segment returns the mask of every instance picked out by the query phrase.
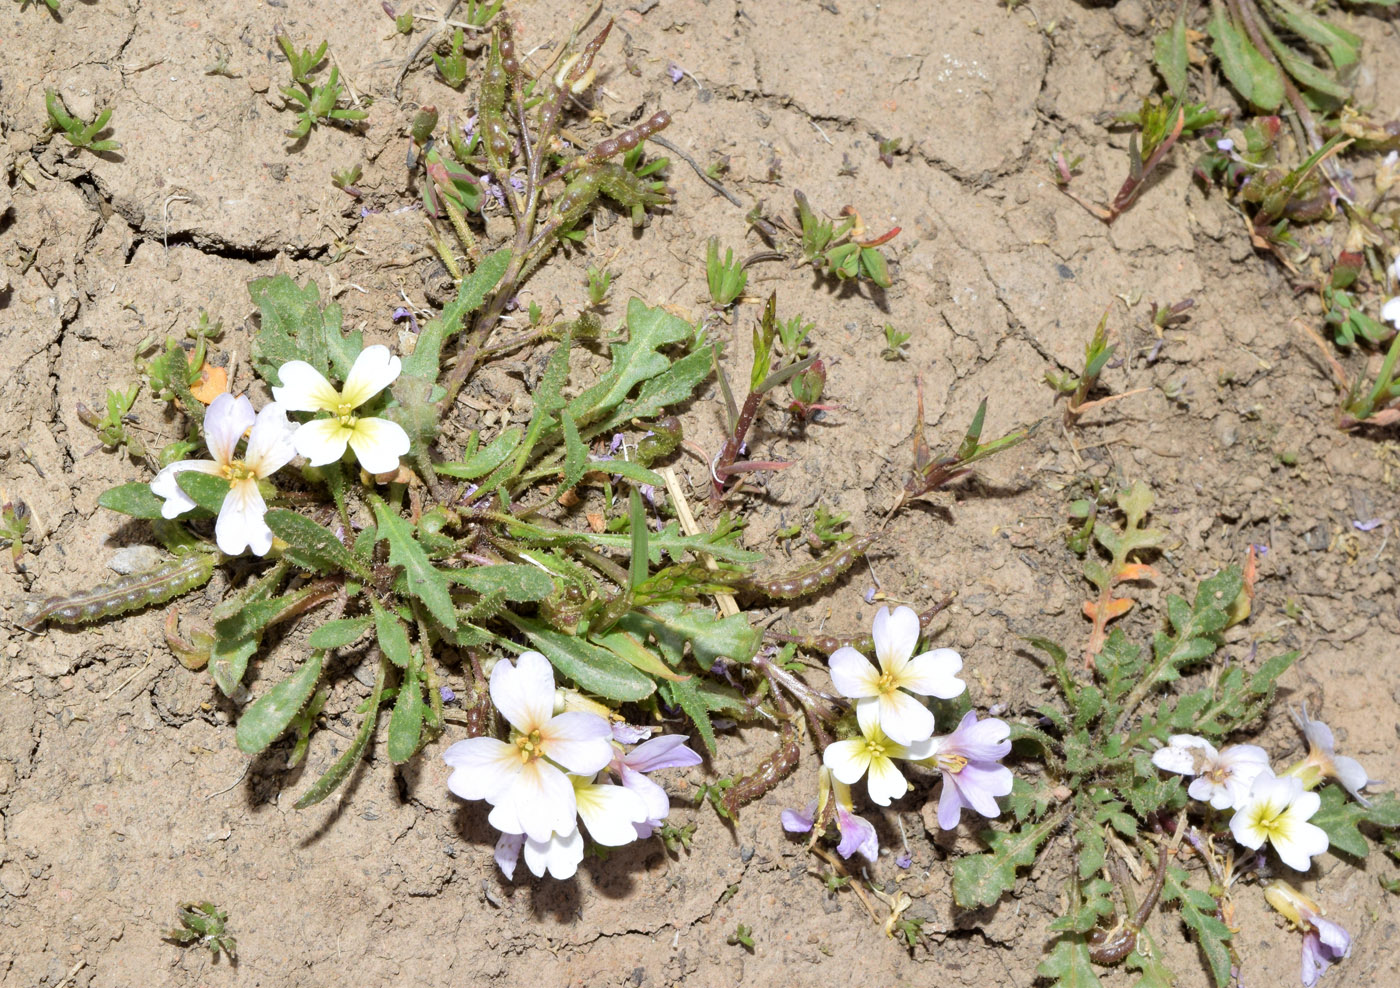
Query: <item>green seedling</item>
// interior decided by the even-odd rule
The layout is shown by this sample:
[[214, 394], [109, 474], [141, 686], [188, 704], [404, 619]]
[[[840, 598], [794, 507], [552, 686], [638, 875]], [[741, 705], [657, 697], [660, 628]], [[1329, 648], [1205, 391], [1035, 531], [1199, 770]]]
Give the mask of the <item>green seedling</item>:
[[907, 947], [912, 950], [919, 943], [923, 936], [923, 927], [927, 920], [924, 916], [915, 918], [900, 918], [894, 925], [894, 933], [904, 941]]
[[276, 39], [288, 60], [293, 86], [283, 86], [280, 91], [288, 107], [296, 107], [298, 124], [285, 132], [287, 136], [298, 140], [307, 136], [313, 127], [322, 122], [335, 123], [355, 122], [366, 118], [369, 114], [364, 110], [338, 106], [344, 89], [340, 82], [338, 66], [332, 65], [326, 82], [318, 86], [310, 76], [322, 61], [327, 50], [327, 42], [322, 41], [316, 50], [304, 49], [299, 53], [288, 36], [279, 34]]
[[605, 270], [600, 270], [593, 266], [589, 266], [586, 273], [589, 303], [592, 308], [601, 308], [606, 305], [613, 277], [612, 273]]
[[230, 64], [230, 53], [227, 48], [219, 47], [215, 56], [215, 61], [205, 68], [204, 74], [208, 76], [220, 76], [231, 79], [240, 78], [233, 71]]
[[707, 241], [706, 258], [707, 281], [711, 303], [718, 309], [726, 309], [742, 296], [747, 283], [747, 274], [741, 263], [735, 260], [732, 249], [727, 247], [722, 261], [719, 256], [719, 245], [718, 238], [712, 237]]
[[842, 512], [833, 512], [820, 503], [815, 510], [813, 525], [813, 548], [818, 549], [848, 541], [853, 537], [854, 532], [843, 530], [849, 525], [849, 514]]
[[726, 937], [726, 944], [741, 946], [752, 954], [755, 948], [755, 942], [752, 936], [752, 929], [744, 924], [739, 923], [733, 932]]
[[60, 9], [60, 0], [19, 0], [21, 11], [25, 10], [30, 6], [40, 6], [41, 2], [50, 12], [57, 14]]
[[1033, 434], [1039, 423], [1019, 429], [986, 443], [981, 442], [987, 408], [987, 399], [982, 400], [958, 448], [951, 454], [935, 456], [925, 437], [922, 377], [916, 380], [917, 416], [912, 439], [912, 470], [891, 511], [895, 511], [912, 501], [944, 487], [969, 474], [973, 463], [1019, 444]]
[[434, 53], [432, 57], [443, 82], [451, 88], [460, 90], [465, 83], [467, 75], [467, 60], [463, 50], [464, 35], [462, 28], [457, 28], [452, 36], [450, 51], [445, 57]]
[[155, 338], [150, 335], [137, 344], [137, 357], [134, 362], [137, 371], [144, 375], [151, 392], [158, 400], [166, 402], [181, 401], [191, 415], [198, 415], [202, 403], [193, 397], [191, 389], [199, 382], [205, 366], [209, 343], [222, 335], [222, 320], [216, 320], [211, 324], [209, 314], [201, 308], [198, 324], [186, 330], [186, 339], [194, 342], [182, 347], [181, 341], [171, 338], [165, 339], [164, 346], [156, 356], [148, 360], [141, 359], [140, 355], [155, 345]]
[[19, 561], [24, 552], [24, 539], [29, 529], [30, 519], [29, 509], [23, 501], [17, 500], [12, 502], [7, 499], [0, 508], [0, 542], [8, 545], [11, 565], [17, 573], [21, 570]]
[[853, 207], [847, 206], [841, 211], [845, 218], [838, 224], [818, 215], [800, 189], [794, 192], [800, 225], [800, 247], [804, 260], [838, 281], [864, 278], [884, 289], [892, 284], [885, 258], [877, 248], [897, 236], [901, 231], [898, 226], [877, 237], [867, 239], [863, 221]]
[[675, 854], [682, 850], [689, 851], [697, 826], [694, 822], [679, 827], [669, 822], [665, 822], [657, 832], [658, 835], [669, 852]]
[[887, 361], [898, 361], [908, 359], [907, 343], [912, 337], [912, 332], [903, 332], [895, 328], [892, 324], [886, 323], [883, 328], [885, 345], [881, 352], [881, 358]]
[[816, 359], [810, 366], [793, 376], [789, 383], [791, 398], [786, 409], [800, 427], [819, 412], [833, 409], [839, 406], [821, 403], [827, 376], [826, 364], [820, 359]]
[[778, 339], [784, 354], [793, 358], [800, 359], [808, 356], [807, 338], [815, 327], [814, 323], [808, 322], [799, 314], [789, 319], [781, 322], [777, 326]]
[[396, 11], [395, 7], [386, 0], [382, 0], [381, 7], [387, 16], [395, 21], [395, 29], [399, 34], [410, 35], [415, 27], [415, 18], [412, 8], [400, 14]]
[[106, 139], [98, 140], [97, 136], [106, 129], [113, 112], [110, 107], [103, 108], [91, 123], [86, 123], [71, 116], [58, 93], [52, 89], [46, 90], [45, 101], [50, 131], [61, 134], [73, 147], [90, 150], [95, 153], [103, 153], [121, 149], [121, 144], [114, 140]]
[[902, 143], [902, 138], [895, 137], [886, 139], [880, 139], [878, 145], [878, 159], [888, 168], [892, 168], [894, 155], [900, 151]]
[[1077, 374], [1070, 372], [1058, 374], [1052, 371], [1046, 371], [1045, 379], [1058, 393], [1069, 395], [1065, 412], [1065, 424], [1072, 424], [1086, 412], [1145, 390], [1139, 389], [1090, 401], [1087, 396], [1097, 387], [1100, 374], [1112, 359], [1118, 346], [1109, 342], [1107, 322], [1111, 307], [1106, 309], [1085, 349], [1085, 361], [1082, 370]]
[[1160, 578], [1153, 566], [1135, 560], [1140, 554], [1156, 549], [1165, 537], [1165, 531], [1143, 528], [1145, 518], [1152, 506], [1154, 495], [1146, 484], [1139, 482], [1117, 494], [1116, 504], [1123, 517], [1121, 530], [1108, 519], [1100, 518], [1091, 512], [1085, 517], [1092, 518], [1092, 539], [1110, 556], [1107, 563], [1097, 558], [1085, 544], [1084, 576], [1098, 591], [1098, 597], [1083, 604], [1083, 611], [1093, 624], [1084, 656], [1085, 668], [1091, 667], [1106, 641], [1108, 624], [1129, 611], [1133, 605], [1132, 599], [1114, 597], [1115, 590], [1120, 584]]
[[359, 163], [349, 168], [332, 171], [331, 177], [332, 185], [357, 199], [362, 195], [356, 186], [362, 176], [362, 167]]
[[460, 14], [464, 22], [478, 29], [487, 28], [503, 7], [504, 0], [467, 0], [466, 7]]
[[99, 417], [82, 403], [77, 405], [77, 415], [84, 424], [95, 430], [102, 445], [112, 450], [125, 447], [132, 456], [143, 457], [146, 451], [143, 443], [130, 430], [130, 413], [140, 388], [140, 384], [133, 384], [124, 392], [107, 389], [104, 415]]
[[180, 926], [166, 932], [165, 938], [184, 946], [195, 945], [206, 947], [210, 950], [212, 960], [217, 961], [221, 953], [230, 963], [237, 964], [236, 939], [227, 932], [227, 913], [209, 902], [186, 902], [179, 906], [178, 917]]

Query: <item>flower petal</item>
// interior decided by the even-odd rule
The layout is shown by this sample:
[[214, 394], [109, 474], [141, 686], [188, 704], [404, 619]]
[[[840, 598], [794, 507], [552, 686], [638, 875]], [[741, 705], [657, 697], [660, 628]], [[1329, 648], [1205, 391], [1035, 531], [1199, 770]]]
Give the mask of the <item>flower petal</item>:
[[624, 756], [623, 761], [628, 767], [639, 772], [650, 772], [664, 769], [689, 767], [700, 764], [702, 760], [698, 754], [685, 746], [689, 736], [681, 735], [662, 735], [644, 742], [633, 749]]
[[907, 745], [926, 740], [931, 736], [935, 726], [933, 714], [925, 706], [912, 696], [900, 690], [887, 690], [878, 697], [880, 728], [889, 739], [900, 745]]
[[1334, 765], [1336, 772], [1336, 777], [1346, 791], [1364, 805], [1368, 805], [1368, 801], [1360, 795], [1360, 790], [1366, 787], [1370, 782], [1369, 775], [1359, 762], [1351, 757], [1338, 755], [1334, 759]]
[[206, 411], [203, 427], [206, 445], [215, 461], [225, 465], [233, 460], [237, 444], [244, 434], [254, 425], [256, 417], [249, 399], [245, 396], [234, 396], [226, 392], [217, 396]]
[[523, 850], [527, 866], [536, 877], [541, 877], [547, 872], [557, 880], [567, 880], [576, 874], [578, 864], [582, 861], [584, 844], [580, 833], [576, 827], [569, 833], [562, 836], [556, 834], [547, 840], [541, 841], [527, 839]]
[[951, 774], [945, 772], [937, 810], [937, 822], [941, 830], [952, 830], [957, 828], [965, 802], [959, 788], [953, 781]]
[[448, 788], [459, 797], [469, 800], [493, 800], [508, 790], [521, 770], [522, 764], [518, 748], [492, 737], [475, 737], [456, 742], [443, 752], [442, 758], [453, 770], [448, 780]]
[[996, 764], [969, 762], [963, 769], [953, 775], [954, 782], [966, 804], [983, 817], [994, 819], [999, 816], [1000, 810], [995, 798], [1010, 794], [1013, 782], [1013, 775], [1009, 769]]
[[1400, 327], [1400, 297], [1390, 299], [1385, 302], [1381, 310], [1381, 320], [1395, 325]]
[[341, 396], [325, 377], [307, 362], [295, 359], [278, 368], [277, 374], [282, 384], [271, 389], [276, 402], [290, 412], [336, 411], [341, 402]]
[[896, 685], [916, 694], [948, 699], [961, 695], [966, 689], [966, 683], [955, 676], [964, 667], [960, 654], [951, 648], [939, 648], [916, 656], [907, 663], [896, 678]]
[[842, 808], [836, 810], [836, 820], [841, 839], [837, 849], [843, 858], [849, 859], [852, 855], [858, 853], [872, 863], [876, 861], [878, 854], [878, 839], [874, 826], [867, 820]]
[[807, 805], [804, 810], [784, 809], [779, 817], [784, 830], [790, 833], [807, 833], [812, 829], [817, 808], [817, 800], [812, 800]]
[[267, 405], [259, 412], [250, 434], [244, 460], [248, 467], [253, 470], [259, 479], [265, 479], [287, 464], [297, 453], [292, 439], [297, 427], [288, 421], [285, 409], [274, 402]]
[[892, 759], [882, 756], [877, 756], [870, 759], [868, 790], [871, 800], [880, 806], [887, 806], [892, 800], [903, 796], [908, 788], [906, 780]]
[[549, 722], [552, 716], [555, 697], [555, 687], [552, 666], [542, 654], [534, 651], [528, 651], [521, 654], [513, 663], [507, 659], [500, 660], [492, 671], [489, 689], [492, 703], [513, 727], [526, 734], [539, 729]]
[[1291, 811], [1279, 820], [1271, 842], [1281, 861], [1289, 867], [1304, 873], [1310, 869], [1312, 857], [1325, 853], [1330, 845], [1327, 833], [1320, 827], [1293, 817]]
[[526, 839], [523, 834], [502, 834], [495, 845], [494, 859], [507, 879], [512, 881], [517, 863]]
[[842, 647], [832, 654], [829, 660], [831, 678], [834, 686], [841, 695], [852, 698], [873, 697], [879, 692], [879, 674], [875, 667], [859, 652], [849, 647]]
[[150, 487], [153, 493], [165, 500], [162, 506], [162, 516], [167, 519], [173, 519], [197, 507], [196, 503], [179, 487], [176, 477], [178, 473], [186, 471], [195, 471], [219, 476], [222, 472], [220, 464], [210, 460], [184, 460], [175, 462], [163, 468], [151, 482]]
[[633, 824], [644, 822], [649, 818], [646, 807], [639, 794], [625, 787], [610, 784], [576, 783], [575, 788], [578, 815], [582, 820], [594, 841], [605, 846], [619, 846], [632, 842], [638, 836]]
[[915, 652], [921, 632], [921, 627], [917, 613], [907, 606], [901, 605], [892, 612], [886, 607], [882, 607], [876, 615], [872, 625], [872, 637], [874, 641], [876, 655], [883, 672], [899, 672]]
[[401, 458], [409, 452], [411, 445], [410, 439], [404, 429], [396, 423], [380, 418], [359, 418], [355, 422], [348, 441], [360, 464], [368, 473], [377, 474], [387, 473], [397, 469]]
[[978, 722], [975, 712], [969, 711], [964, 717], [957, 728], [947, 740], [947, 746], [956, 748], [957, 753], [971, 761], [998, 761], [1008, 755], [1011, 749], [1010, 726], [999, 718], [988, 718]]
[[230, 556], [239, 556], [249, 547], [258, 555], [265, 555], [271, 548], [272, 534], [265, 521], [266, 505], [253, 478], [246, 478], [232, 483], [222, 503], [215, 527], [216, 541], [221, 552]]
[[641, 773], [624, 764], [621, 768], [621, 784], [638, 795], [644, 803], [647, 820], [663, 820], [669, 815], [670, 805], [669, 797], [662, 787]]
[[523, 765], [511, 786], [500, 796], [488, 817], [488, 822], [502, 832], [523, 833], [537, 841], [547, 841], [550, 834], [576, 828], [576, 803], [573, 785], [564, 773], [543, 759], [537, 759]]
[[603, 769], [611, 762], [614, 750], [611, 741], [611, 728], [602, 716], [580, 711], [572, 711], [556, 715], [539, 728], [544, 752], [551, 759], [577, 775], [590, 777]]
[[865, 774], [870, 762], [867, 746], [863, 739], [850, 739], [835, 742], [827, 746], [823, 754], [823, 763], [838, 780], [849, 785], [855, 783]]
[[401, 371], [401, 361], [385, 345], [372, 345], [364, 349], [357, 357], [346, 380], [341, 396], [351, 408], [357, 408], [367, 402], [397, 379]]
[[314, 420], [300, 425], [293, 435], [293, 443], [297, 453], [305, 457], [311, 466], [321, 466], [337, 461], [344, 455], [350, 436], [350, 430], [337, 419], [327, 418]]

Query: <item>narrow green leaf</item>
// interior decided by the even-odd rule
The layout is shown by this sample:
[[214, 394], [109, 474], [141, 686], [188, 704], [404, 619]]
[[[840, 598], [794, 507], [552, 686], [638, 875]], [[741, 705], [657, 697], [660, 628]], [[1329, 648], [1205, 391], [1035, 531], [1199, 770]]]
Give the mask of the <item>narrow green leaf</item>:
[[437, 318], [427, 321], [423, 326], [412, 353], [403, 359], [402, 374], [435, 383], [439, 375], [442, 350], [447, 342], [461, 330], [465, 316], [480, 307], [487, 294], [496, 286], [509, 264], [511, 252], [503, 247], [483, 258], [472, 273], [462, 280], [455, 299], [447, 304]]
[[507, 612], [501, 615], [527, 635], [532, 643], [562, 673], [584, 689], [606, 699], [621, 701], [641, 700], [655, 692], [656, 686], [653, 681], [611, 652], [569, 635], [554, 630], [543, 623]]
[[589, 463], [588, 468], [590, 472], [600, 472], [628, 479], [640, 484], [647, 484], [657, 488], [662, 488], [666, 485], [663, 477], [634, 461], [614, 459], [610, 460], [595, 460]]
[[520, 444], [523, 434], [519, 427], [511, 427], [500, 434], [492, 442], [469, 457], [462, 463], [434, 464], [438, 473], [456, 478], [471, 480], [487, 475], [501, 465], [506, 459]]
[[446, 578], [484, 595], [500, 591], [506, 601], [531, 602], [545, 599], [554, 592], [555, 584], [549, 574], [534, 566], [526, 564], [499, 564], [444, 571]]
[[308, 643], [312, 648], [329, 650], [346, 647], [358, 641], [373, 623], [373, 617], [369, 615], [359, 617], [335, 619], [323, 624], [311, 633]]
[[751, 625], [743, 613], [721, 618], [710, 608], [670, 601], [631, 611], [618, 622], [618, 627], [636, 634], [643, 641], [654, 637], [667, 661], [674, 666], [682, 661], [687, 644], [696, 662], [707, 671], [718, 657], [742, 663], [751, 661], [761, 642], [762, 632]]
[[1241, 96], [1258, 109], [1271, 112], [1279, 108], [1284, 96], [1284, 78], [1275, 65], [1238, 30], [1223, 7], [1216, 7], [1214, 15], [1207, 29], [1213, 40], [1212, 48], [1220, 62], [1222, 72]]
[[376, 601], [371, 600], [377, 638], [381, 651], [396, 666], [402, 669], [407, 668], [411, 658], [411, 650], [407, 630], [399, 619]]
[[444, 628], [451, 629], [456, 627], [455, 610], [450, 594], [447, 578], [432, 565], [425, 552], [415, 539], [413, 527], [376, 496], [372, 501], [380, 539], [389, 541], [389, 564], [402, 568], [408, 591], [426, 605], [433, 616]]
[[416, 654], [404, 673], [391, 715], [388, 728], [387, 752], [393, 764], [402, 764], [408, 761], [418, 750], [426, 707], [423, 700], [421, 678], [418, 672], [420, 666]]
[[576, 422], [566, 409], [562, 414], [561, 423], [565, 446], [565, 455], [562, 479], [558, 489], [560, 493], [572, 489], [583, 476], [589, 465], [588, 449], [582, 441]]
[[301, 568], [327, 573], [346, 572], [367, 580], [371, 577], [369, 567], [358, 558], [329, 531], [303, 515], [284, 509], [270, 509], [265, 516], [265, 520], [272, 533], [289, 545], [285, 557]]
[[668, 703], [680, 707], [693, 722], [708, 751], [712, 753], [716, 752], [716, 740], [711, 714], [722, 714], [733, 717], [743, 717], [746, 711], [743, 697], [731, 688], [694, 677], [682, 680], [664, 681], [659, 684], [661, 694]]
[[375, 686], [367, 703], [366, 712], [352, 744], [330, 768], [294, 804], [295, 809], [305, 809], [323, 800], [342, 784], [361, 759], [374, 732], [386, 681], [387, 662], [381, 660]]
[[1167, 86], [1170, 93], [1178, 99], [1185, 99], [1187, 86], [1188, 52], [1184, 11], [1178, 10], [1170, 28], [1156, 37], [1154, 44], [1154, 64]]
[[690, 677], [675, 673], [663, 663], [659, 657], [649, 649], [634, 635], [621, 631], [614, 631], [605, 635], [592, 637], [594, 643], [612, 652], [640, 671], [654, 678], [673, 681], [682, 680]]
[[250, 754], [260, 753], [280, 736], [313, 693], [322, 671], [323, 653], [318, 650], [293, 673], [247, 707], [240, 718], [236, 730], [236, 741], [240, 750]]
[[649, 574], [647, 543], [648, 543], [648, 523], [644, 504], [638, 491], [632, 489], [629, 493], [630, 526], [632, 538], [632, 550], [629, 566], [629, 587], [635, 592], [646, 580]]
[[98, 505], [137, 518], [150, 520], [162, 518], [163, 500], [152, 492], [148, 483], [134, 482], [109, 489], [99, 496]]
[[209, 667], [212, 676], [221, 692], [227, 697], [232, 697], [238, 690], [246, 672], [248, 661], [257, 649], [257, 640], [251, 637], [229, 641], [217, 641], [211, 649]]
[[176, 474], [176, 481], [179, 487], [201, 508], [215, 515], [219, 514], [224, 500], [229, 491], [229, 482], [224, 478], [187, 469]]

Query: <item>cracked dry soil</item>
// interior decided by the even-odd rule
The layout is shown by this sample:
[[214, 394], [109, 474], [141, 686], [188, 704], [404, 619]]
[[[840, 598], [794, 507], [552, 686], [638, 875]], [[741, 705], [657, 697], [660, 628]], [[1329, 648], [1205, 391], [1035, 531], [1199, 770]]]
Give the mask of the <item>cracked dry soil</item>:
[[[676, 120], [666, 136], [704, 165], [725, 161], [724, 182], [743, 200], [785, 210], [797, 188], [828, 213], [853, 203], [874, 227], [898, 226], [895, 287], [883, 296], [832, 290], [805, 270], [768, 262], [753, 269], [750, 289], [814, 320], [837, 410], [799, 436], [771, 411], [756, 438], [763, 459], [794, 459], [748, 506], [747, 544], [784, 554], [772, 535], [822, 503], [874, 525], [904, 478], [918, 375], [923, 375], [930, 440], [954, 443], [982, 396], [991, 395], [988, 435], [1051, 415], [1033, 440], [991, 461], [956, 492], [896, 518], [871, 563], [887, 594], [925, 606], [957, 590], [936, 639], [963, 652], [974, 704], [1024, 714], [1046, 689], [1019, 635], [1083, 642], [1085, 585], [1063, 539], [1070, 490], [1083, 481], [1150, 479], [1171, 544], [1126, 626], [1141, 635], [1160, 619], [1160, 597], [1265, 544], [1253, 621], [1230, 632], [1229, 654], [1301, 648], [1305, 658], [1283, 678], [1282, 701], [1318, 709], [1375, 776], [1395, 781], [1397, 706], [1394, 498], [1400, 461], [1393, 435], [1344, 435], [1332, 428], [1333, 387], [1290, 323], [1317, 315], [1250, 242], [1228, 205], [1192, 186], [1184, 156], [1110, 229], [1055, 191], [1045, 161], [1057, 145], [1088, 153], [1082, 188], [1110, 190], [1126, 168], [1125, 137], [1102, 124], [1149, 93], [1152, 3], [1124, 0], [1111, 9], [1047, 0], [1013, 12], [996, 3], [606, 0], [616, 24], [597, 101], [612, 128], [664, 107]], [[927, 936], [912, 951], [884, 937], [848, 892], [828, 897], [812, 859], [778, 827], [778, 810], [805, 802], [816, 778], [814, 757], [730, 828], [688, 804], [705, 772], [670, 779], [678, 822], [699, 821], [693, 847], [675, 856], [648, 842], [587, 863], [575, 882], [504, 882], [493, 867], [485, 816], [449, 797], [436, 749], [400, 773], [376, 750], [343, 801], [298, 813], [293, 798], [333, 757], [364, 687], [345, 679], [303, 773], [282, 770], [283, 749], [250, 763], [233, 745], [233, 708], [164, 649], [158, 611], [88, 628], [6, 633], [0, 652], [0, 984], [21, 986], [322, 985], [350, 973], [362, 984], [634, 985], [1031, 984], [1072, 851], [1061, 836], [998, 907], [969, 915], [951, 908], [949, 857], [978, 847], [973, 827], [929, 833], [920, 789], [879, 818], [882, 845], [912, 854], [908, 871], [883, 855], [871, 875], [910, 894]], [[0, 4], [0, 488], [32, 509], [33, 533], [19, 573], [0, 567], [0, 594], [12, 621], [23, 598], [103, 580], [111, 553], [145, 533], [95, 505], [102, 489], [148, 476], [144, 466], [100, 449], [76, 409], [135, 379], [133, 349], [147, 335], [181, 334], [203, 308], [226, 323], [220, 358], [246, 363], [253, 315], [245, 283], [280, 270], [313, 283], [375, 342], [397, 343], [389, 316], [402, 294], [421, 305], [441, 282], [404, 177], [405, 124], [418, 104], [465, 105], [420, 63], [395, 103], [392, 83], [410, 45], [371, 2], [278, 0], [254, 3], [102, 0], [64, 4], [64, 15]], [[580, 252], [553, 258], [524, 294], [551, 312], [573, 313], [585, 300], [584, 266], [604, 262], [620, 275], [613, 291], [699, 315], [705, 295], [702, 241], [712, 233], [742, 254], [761, 247], [743, 215], [677, 161], [669, 173], [677, 200], [638, 237], [621, 217], [601, 213]], [[378, 97], [362, 133], [323, 128], [288, 150], [275, 25], [303, 45], [324, 38], [356, 93]], [[1327, 975], [1328, 986], [1395, 983], [1397, 911], [1370, 867], [1329, 860], [1317, 890], [1355, 939], [1352, 958]], [[1127, 359], [1104, 374], [1111, 390], [1147, 389], [1064, 430], [1043, 372], [1072, 367], [1108, 304]], [[1245, 896], [1239, 945], [1251, 985], [1294, 983], [1297, 940]], [[161, 940], [179, 901], [209, 898], [228, 911], [242, 960], [236, 968]], [[82, 117], [110, 104], [119, 154], [79, 153], [47, 135], [42, 96], [50, 86]], [[462, 428], [520, 413], [520, 363], [486, 367], [461, 399]], [[855, 630], [869, 625], [864, 569], [790, 615], [795, 627]], [[1393, 111], [1400, 61], [1383, 22], [1355, 18], [1371, 50], [1359, 97]], [[564, 34], [583, 5], [511, 2], [524, 50]], [[1183, 985], [1205, 985], [1205, 971], [1168, 911], [1149, 927]], [[741, 771], [776, 743], [758, 726], [728, 733], [712, 770]], [[1192, 320], [1156, 345], [1147, 304], [1196, 298]], [[686, 413], [687, 435], [713, 449], [721, 417], [712, 393]], [[136, 427], [157, 448], [174, 435], [174, 422], [143, 394]], [[329, 184], [329, 171], [363, 162], [364, 210]], [[884, 322], [913, 332], [906, 362], [880, 361]], [[1282, 715], [1257, 739], [1283, 759], [1300, 746]], [[280, 676], [304, 643], [289, 635], [252, 675]], [[743, 306], [731, 329], [739, 365], [756, 308]], [[878, 137], [904, 139], [890, 169], [877, 160]], [[754, 929], [753, 952], [725, 943], [739, 922]], [[677, 467], [699, 486], [705, 468], [686, 458]], [[1380, 517], [1387, 525], [1361, 534], [1351, 520]], [[222, 55], [234, 76], [205, 74]]]

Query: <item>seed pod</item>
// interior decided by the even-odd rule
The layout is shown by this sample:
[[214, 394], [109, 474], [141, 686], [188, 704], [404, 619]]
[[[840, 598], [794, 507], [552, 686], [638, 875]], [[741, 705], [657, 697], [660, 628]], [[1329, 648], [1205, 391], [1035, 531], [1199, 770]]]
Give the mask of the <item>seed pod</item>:
[[736, 779], [731, 787], [725, 790], [721, 802], [730, 816], [736, 816], [740, 808], [764, 796], [797, 767], [800, 757], [800, 746], [795, 726], [789, 721], [782, 725], [780, 745], [777, 750], [760, 764], [754, 772]]
[[503, 49], [514, 52], [513, 41], [502, 24], [494, 35], [482, 81], [478, 110], [479, 121], [489, 169], [493, 174], [502, 175], [509, 171], [512, 143], [504, 114], [508, 72], [504, 66]]
[[202, 585], [212, 577], [215, 555], [203, 552], [193, 552], [185, 556], [171, 560], [151, 570], [122, 577], [114, 581], [68, 595], [55, 595], [27, 605], [19, 621], [21, 627], [35, 634], [47, 620], [67, 624], [89, 623], [163, 602]]
[[597, 198], [600, 189], [601, 175], [599, 169], [603, 166], [593, 166], [582, 171], [569, 182], [564, 191], [554, 203], [552, 211], [565, 227], [577, 222]]
[[672, 117], [665, 111], [660, 111], [637, 126], [601, 141], [587, 152], [584, 159], [588, 163], [596, 163], [636, 147], [645, 139], [669, 125]]
[[858, 537], [819, 560], [811, 566], [778, 578], [745, 581], [740, 588], [775, 599], [788, 600], [806, 595], [833, 581], [864, 555], [879, 537], [879, 532], [869, 532]]
[[414, 144], [421, 146], [427, 143], [437, 125], [439, 118], [439, 114], [435, 106], [425, 106], [415, 115], [411, 127], [411, 136]]

